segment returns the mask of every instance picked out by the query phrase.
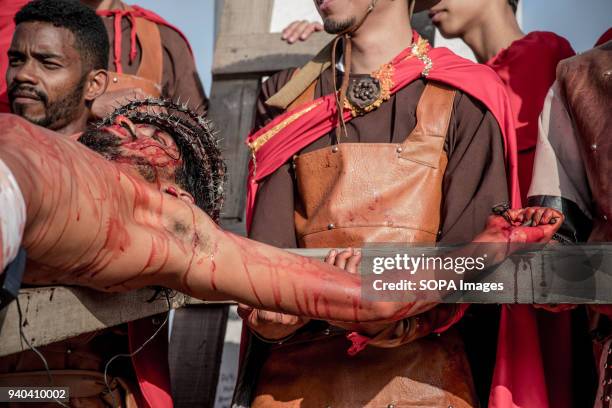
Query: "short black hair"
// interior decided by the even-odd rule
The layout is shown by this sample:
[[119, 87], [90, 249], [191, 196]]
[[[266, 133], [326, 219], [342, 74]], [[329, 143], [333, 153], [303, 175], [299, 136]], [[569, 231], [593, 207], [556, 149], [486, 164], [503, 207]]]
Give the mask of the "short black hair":
[[88, 71], [96, 69], [108, 69], [109, 42], [107, 31], [102, 20], [93, 10], [76, 0], [35, 0], [26, 4], [15, 16], [14, 21], [16, 25], [28, 22], [43, 22], [52, 24], [56, 27], [63, 27], [72, 32], [75, 37], [75, 45], [83, 60], [84, 65]]
[[508, 0], [508, 3], [512, 9], [515, 15], [517, 10], [518, 4], [520, 0]]

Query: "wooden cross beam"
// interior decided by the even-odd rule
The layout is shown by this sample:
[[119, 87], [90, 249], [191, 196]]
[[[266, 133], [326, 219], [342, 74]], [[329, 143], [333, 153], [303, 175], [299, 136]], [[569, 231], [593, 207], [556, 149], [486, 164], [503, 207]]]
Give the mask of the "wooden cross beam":
[[[41, 346], [72, 337], [161, 313], [168, 310], [167, 300], [162, 295], [151, 301], [154, 290], [147, 289], [117, 294], [102, 293], [90, 289], [73, 287], [44, 287], [23, 290], [19, 297], [22, 310], [22, 330], [33, 346]], [[597, 256], [599, 264], [590, 272], [584, 274], [577, 270], [572, 274], [567, 271], [541, 267], [546, 257], [554, 254], [545, 250], [528, 259], [528, 268], [511, 260], [505, 262], [481, 279], [482, 282], [505, 282], [511, 284], [502, 292], [472, 292], [448, 300], [463, 303], [501, 304], [567, 303], [578, 304], [612, 304], [612, 275], [608, 274], [612, 266], [612, 247], [604, 249]], [[0, 357], [25, 350], [29, 347], [20, 337], [17, 305], [14, 301], [0, 316]], [[171, 299], [171, 308], [179, 308], [193, 304], [214, 304], [234, 302], [202, 302], [179, 293]], [[329, 249], [293, 249], [289, 252], [322, 260], [328, 253]], [[362, 265], [367, 265], [373, 257], [390, 253], [381, 250], [364, 249]], [[66, 319], [58, 319], [57, 316], [70, 316]]]

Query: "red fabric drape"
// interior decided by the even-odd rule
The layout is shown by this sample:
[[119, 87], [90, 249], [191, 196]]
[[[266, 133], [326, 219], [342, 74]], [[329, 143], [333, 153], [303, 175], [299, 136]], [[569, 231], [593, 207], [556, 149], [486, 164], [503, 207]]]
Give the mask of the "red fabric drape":
[[[530, 305], [509, 305], [502, 307], [495, 370], [489, 405], [492, 408], [571, 408], [571, 356], [570, 312], [550, 313], [538, 320], [536, 310]], [[517, 138], [519, 183], [522, 194], [522, 201], [525, 202], [531, 181], [533, 165], [538, 134], [538, 122], [545, 98], [556, 77], [556, 66], [562, 60], [576, 54], [567, 40], [551, 32], [532, 32], [501, 51], [487, 63], [501, 78], [509, 97]], [[547, 367], [545, 361], [556, 362], [555, 367]]]
[[7, 53], [11, 43], [15, 29], [14, 18], [15, 14], [26, 4], [31, 0], [13, 0], [11, 1], [3, 1], [0, 7], [0, 93], [0, 113], [6, 113], [10, 112], [7, 93], [6, 75], [5, 74], [8, 67], [8, 58]]

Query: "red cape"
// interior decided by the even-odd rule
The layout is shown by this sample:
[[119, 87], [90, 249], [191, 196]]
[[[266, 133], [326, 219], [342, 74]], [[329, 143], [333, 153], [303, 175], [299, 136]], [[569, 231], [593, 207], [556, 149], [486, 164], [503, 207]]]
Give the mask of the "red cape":
[[11, 43], [15, 29], [14, 18], [15, 14], [26, 4], [31, 0], [13, 0], [11, 1], [4, 1], [0, 10], [0, 89], [0, 113], [6, 113], [10, 112], [7, 93], [6, 75], [6, 71], [8, 67], [8, 59], [7, 52]]
[[532, 171], [538, 132], [538, 120], [544, 104], [544, 99], [556, 77], [556, 67], [558, 62], [576, 54], [567, 40], [551, 32], [533, 32], [514, 42], [507, 48], [501, 51], [485, 64], [496, 72], [504, 84], [509, 97], [516, 131], [519, 167], [519, 183], [522, 194], [522, 202], [526, 202], [526, 197], [531, 181]]
[[599, 38], [595, 44], [595, 47], [602, 45], [607, 42], [611, 40], [612, 40], [612, 27], [611, 27]]
[[[571, 352], [570, 319], [569, 311], [556, 314], [543, 312], [538, 320], [536, 311], [531, 305], [513, 305], [502, 307], [495, 371], [489, 404], [490, 408], [569, 408], [571, 404], [571, 362], [569, 357], [559, 359], [559, 356], [569, 356]], [[530, 184], [538, 134], [538, 122], [545, 98], [556, 77], [556, 67], [558, 62], [575, 54], [569, 42], [556, 34], [548, 32], [532, 32], [501, 51], [487, 63], [500, 77], [509, 95], [517, 135], [519, 185], [525, 201]]]

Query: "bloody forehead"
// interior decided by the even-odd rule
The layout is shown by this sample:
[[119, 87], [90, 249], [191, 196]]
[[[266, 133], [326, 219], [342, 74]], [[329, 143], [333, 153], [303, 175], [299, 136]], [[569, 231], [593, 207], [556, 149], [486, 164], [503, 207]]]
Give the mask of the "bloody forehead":
[[158, 128], [157, 126], [149, 124], [137, 123], [132, 122], [131, 120], [119, 114], [114, 120], [113, 123], [102, 127], [98, 130], [116, 135], [123, 140], [132, 140], [142, 138], [151, 138], [162, 139], [168, 145], [176, 145], [176, 144], [172, 136], [167, 132]]

